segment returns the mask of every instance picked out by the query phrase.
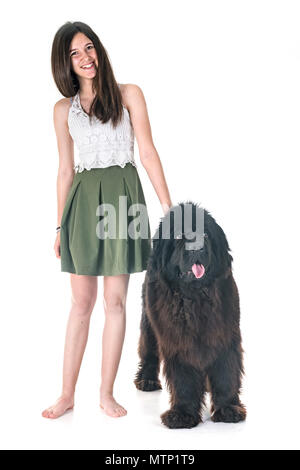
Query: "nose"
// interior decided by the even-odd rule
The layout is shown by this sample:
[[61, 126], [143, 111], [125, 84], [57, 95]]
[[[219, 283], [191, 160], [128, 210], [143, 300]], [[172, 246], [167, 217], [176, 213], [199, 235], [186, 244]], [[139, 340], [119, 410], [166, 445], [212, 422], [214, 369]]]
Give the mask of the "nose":
[[200, 241], [190, 241], [189, 244], [189, 248], [191, 252], [202, 252], [204, 249], [204, 243]]
[[83, 60], [91, 58], [92, 56], [90, 52], [92, 51], [88, 50], [85, 50], [83, 51], [82, 52], [82, 58]]
[[193, 256], [194, 255], [198, 255], [203, 253], [204, 249], [205, 248], [201, 248], [199, 249], [193, 250], [195, 249], [190, 250], [190, 254]]

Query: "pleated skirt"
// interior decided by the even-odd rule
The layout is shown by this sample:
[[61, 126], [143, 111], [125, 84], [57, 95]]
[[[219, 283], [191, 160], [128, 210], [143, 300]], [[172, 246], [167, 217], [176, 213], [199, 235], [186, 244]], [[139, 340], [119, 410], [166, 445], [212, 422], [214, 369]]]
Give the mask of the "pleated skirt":
[[139, 272], [146, 270], [151, 248], [151, 231], [145, 199], [137, 168], [128, 162], [123, 169], [119, 164], [105, 168], [94, 168], [75, 173], [73, 181], [66, 200], [61, 220], [60, 241], [61, 271], [82, 275], [109, 276]]

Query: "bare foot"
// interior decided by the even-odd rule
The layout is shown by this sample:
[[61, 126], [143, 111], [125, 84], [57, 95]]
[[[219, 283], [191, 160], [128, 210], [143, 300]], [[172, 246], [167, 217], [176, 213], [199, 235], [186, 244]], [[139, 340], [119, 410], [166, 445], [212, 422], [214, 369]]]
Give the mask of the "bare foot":
[[118, 404], [111, 394], [103, 394], [105, 395], [101, 395], [100, 402], [100, 406], [104, 411], [106, 414], [112, 417], [119, 417], [124, 416], [128, 413], [127, 412], [120, 404]]
[[56, 402], [56, 403], [42, 412], [42, 416], [46, 418], [50, 418], [54, 419], [59, 417], [64, 414], [67, 410], [72, 409], [74, 406], [74, 398], [72, 397], [67, 397], [61, 396]]

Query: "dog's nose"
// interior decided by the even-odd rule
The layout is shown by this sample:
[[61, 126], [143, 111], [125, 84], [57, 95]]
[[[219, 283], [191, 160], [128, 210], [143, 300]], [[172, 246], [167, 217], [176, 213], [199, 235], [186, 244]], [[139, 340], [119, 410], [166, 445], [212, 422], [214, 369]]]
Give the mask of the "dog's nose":
[[201, 256], [203, 252], [203, 248], [195, 250], [189, 250], [189, 254], [190, 254], [195, 263], [197, 263], [201, 264], [201, 261], [199, 256]]
[[193, 254], [197, 253], [198, 255], [200, 251], [201, 254], [204, 250], [204, 248], [202, 248], [195, 250], [191, 250], [191, 253]]
[[200, 243], [192, 242], [190, 242], [190, 251], [193, 252], [202, 252], [204, 249], [204, 245]]

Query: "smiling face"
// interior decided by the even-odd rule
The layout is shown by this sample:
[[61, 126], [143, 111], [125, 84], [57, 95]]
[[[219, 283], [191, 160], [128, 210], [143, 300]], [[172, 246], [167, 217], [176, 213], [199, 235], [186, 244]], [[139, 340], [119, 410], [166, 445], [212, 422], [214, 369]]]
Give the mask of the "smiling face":
[[72, 70], [78, 77], [87, 78], [91, 79], [95, 77], [98, 66], [98, 62], [97, 55], [95, 48], [91, 40], [87, 36], [80, 32], [74, 36], [70, 45], [70, 51], [69, 51]]

